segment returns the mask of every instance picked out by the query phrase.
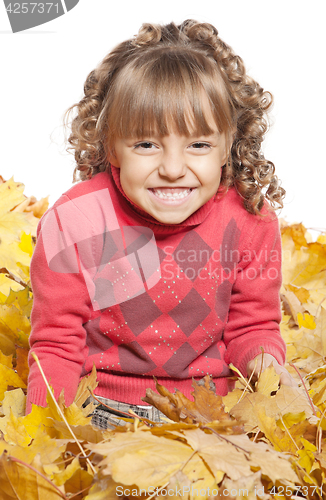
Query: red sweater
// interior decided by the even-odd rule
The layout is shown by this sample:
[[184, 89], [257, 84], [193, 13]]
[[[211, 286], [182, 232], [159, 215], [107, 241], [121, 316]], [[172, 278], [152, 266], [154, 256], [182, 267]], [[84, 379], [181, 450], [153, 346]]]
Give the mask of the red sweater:
[[[219, 394], [224, 395], [234, 386], [228, 377], [234, 375], [228, 366], [231, 362], [246, 376], [246, 364], [261, 352], [260, 346], [283, 364], [285, 360], [285, 345], [280, 335], [279, 324], [281, 317], [279, 293], [281, 282], [281, 244], [278, 220], [265, 203], [262, 217], [249, 214], [244, 208], [240, 197], [233, 187], [224, 195], [219, 193], [182, 223], [170, 226], [160, 223], [130, 203], [121, 189], [118, 170], [112, 167], [112, 172], [99, 173], [90, 180], [79, 183], [66, 192], [43, 217], [38, 228], [38, 239], [31, 264], [31, 278], [34, 297], [30, 342], [57, 397], [64, 387], [67, 406], [72, 403], [81, 377], [89, 373], [95, 363], [99, 382], [96, 395], [139, 405], [148, 387], [155, 388], [153, 375], [171, 391], [177, 388], [190, 397], [192, 378], [199, 379], [208, 373], [212, 376]], [[27, 413], [31, 408], [31, 404], [46, 405], [46, 388], [33, 357], [29, 356], [30, 370], [28, 384]]]

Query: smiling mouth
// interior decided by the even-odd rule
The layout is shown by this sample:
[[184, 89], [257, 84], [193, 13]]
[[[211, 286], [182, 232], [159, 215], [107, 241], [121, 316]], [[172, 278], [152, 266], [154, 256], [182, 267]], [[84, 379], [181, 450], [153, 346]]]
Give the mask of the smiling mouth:
[[194, 188], [151, 188], [150, 191], [157, 197], [163, 200], [174, 201], [176, 201], [181, 200], [185, 198], [192, 192]]

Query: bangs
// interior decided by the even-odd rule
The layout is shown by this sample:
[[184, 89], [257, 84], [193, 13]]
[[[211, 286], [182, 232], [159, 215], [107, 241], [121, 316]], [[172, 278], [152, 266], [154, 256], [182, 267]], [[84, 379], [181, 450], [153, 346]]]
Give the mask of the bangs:
[[195, 53], [190, 53], [186, 50], [179, 51], [167, 49], [144, 54], [127, 64], [116, 77], [109, 93], [103, 113], [106, 117], [105, 124], [108, 144], [112, 144], [116, 138], [140, 138], [149, 137], [156, 134], [165, 136], [173, 132], [186, 136], [197, 135], [211, 135], [214, 131], [209, 124], [211, 117], [204, 114], [204, 96], [207, 96], [210, 107], [211, 114], [220, 133], [229, 131], [233, 128], [232, 106], [228, 98], [224, 83], [216, 63], [201, 54]]

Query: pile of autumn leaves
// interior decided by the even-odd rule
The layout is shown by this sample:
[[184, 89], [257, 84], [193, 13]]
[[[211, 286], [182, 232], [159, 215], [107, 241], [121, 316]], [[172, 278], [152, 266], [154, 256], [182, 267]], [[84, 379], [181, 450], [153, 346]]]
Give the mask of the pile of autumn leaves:
[[[29, 285], [29, 264], [33, 249], [37, 222], [47, 207], [47, 199], [26, 198], [23, 193], [24, 186], [11, 180], [5, 182], [0, 178], [0, 496], [1, 500], [48, 500], [69, 499], [106, 500], [125, 497], [212, 498], [217, 495], [230, 498], [271, 498], [295, 495], [311, 498], [326, 498], [326, 385], [326, 236], [320, 236], [316, 242], [309, 242], [309, 235], [301, 224], [282, 225], [283, 259], [283, 280], [282, 295], [283, 309], [282, 334], [287, 344], [287, 367], [300, 384], [301, 390], [278, 385], [279, 378], [271, 367], [264, 371], [255, 386], [240, 378], [232, 392], [222, 399], [211, 390], [209, 377], [202, 380], [202, 384], [194, 384], [194, 401], [189, 401], [181, 392], [169, 393], [164, 387], [157, 385], [157, 393], [147, 390], [147, 401], [153, 403], [168, 416], [166, 424], [152, 426], [149, 422], [131, 418], [130, 423], [113, 431], [100, 431], [92, 426], [88, 416], [91, 408], [81, 407], [97, 383], [95, 371], [81, 383], [74, 403], [68, 409], [60, 397], [58, 408], [48, 393], [48, 408], [34, 406], [30, 415], [24, 416], [28, 370], [27, 361], [32, 295]], [[304, 392], [304, 385], [309, 393], [309, 398]]]

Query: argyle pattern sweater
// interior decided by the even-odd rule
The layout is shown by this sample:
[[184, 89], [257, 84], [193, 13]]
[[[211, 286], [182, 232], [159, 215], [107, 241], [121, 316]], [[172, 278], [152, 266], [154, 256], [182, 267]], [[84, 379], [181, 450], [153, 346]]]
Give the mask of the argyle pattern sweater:
[[[97, 395], [132, 404], [141, 404], [147, 388], [155, 389], [153, 376], [171, 391], [177, 388], [190, 398], [192, 380], [210, 374], [215, 382], [217, 393], [224, 395], [234, 387], [230, 362], [246, 375], [246, 364], [261, 352], [261, 347], [283, 364], [285, 360], [285, 344], [280, 335], [279, 324], [281, 317], [279, 291], [281, 283], [281, 244], [278, 220], [266, 203], [260, 216], [250, 214], [244, 208], [240, 197], [234, 188], [216, 195], [181, 224], [167, 225], [160, 223], [134, 205], [125, 195], [121, 188], [118, 169], [112, 168], [74, 186], [62, 196], [39, 222], [37, 243], [31, 264], [31, 280], [34, 297], [30, 346], [37, 355], [56, 396], [64, 389], [66, 404], [72, 404], [80, 379], [96, 367], [99, 383], [95, 391]], [[29, 355], [29, 371], [27, 406], [26, 412], [30, 412], [32, 403], [44, 406], [46, 402], [46, 388], [33, 358]]]

